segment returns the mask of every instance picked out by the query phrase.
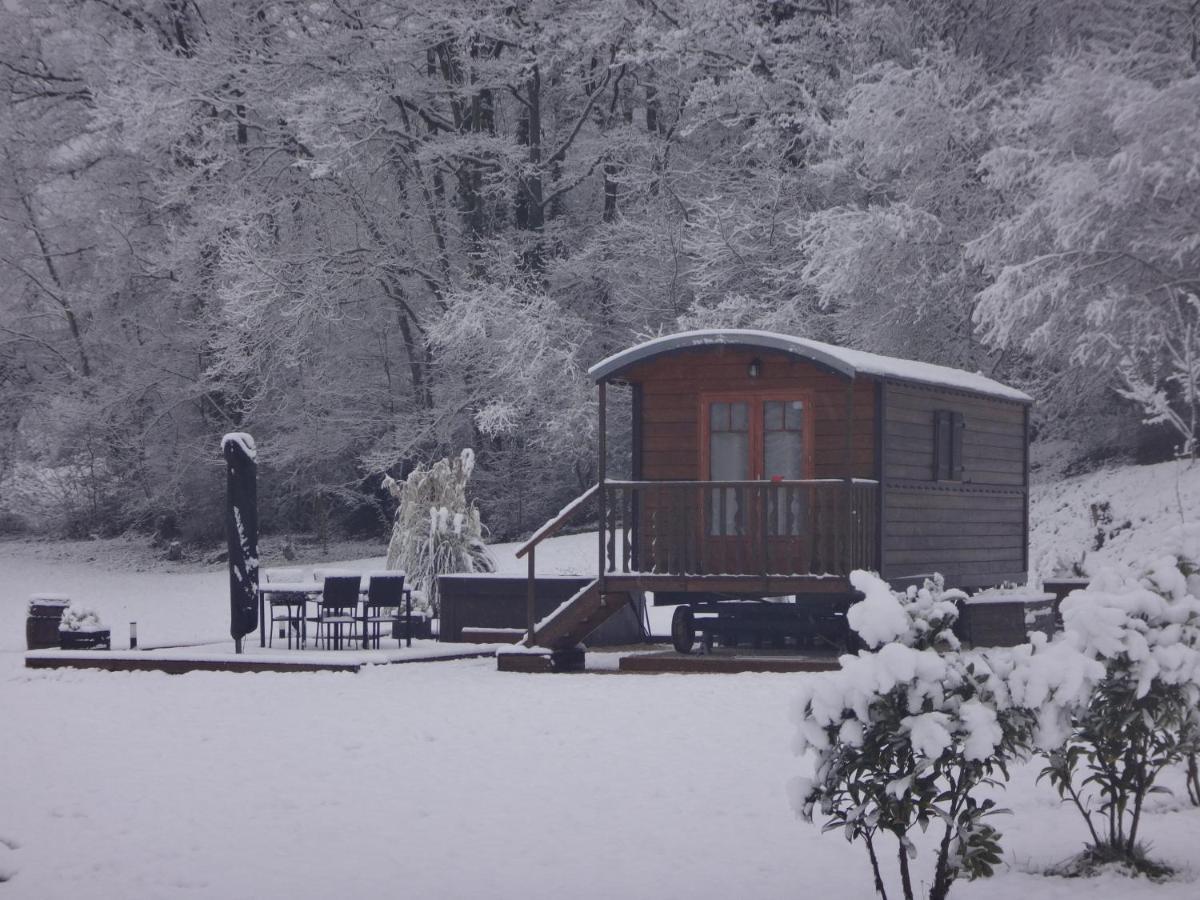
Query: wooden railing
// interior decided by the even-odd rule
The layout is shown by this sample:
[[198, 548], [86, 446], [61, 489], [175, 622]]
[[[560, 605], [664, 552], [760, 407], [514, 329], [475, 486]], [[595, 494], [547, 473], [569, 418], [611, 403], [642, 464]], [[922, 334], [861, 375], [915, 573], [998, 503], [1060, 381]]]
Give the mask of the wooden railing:
[[601, 574], [644, 573], [679, 575], [727, 574], [750, 575], [847, 574], [855, 568], [877, 569], [877, 482], [863, 479], [821, 479], [784, 481], [676, 482], [606, 481], [600, 559]]
[[586, 506], [588, 502], [598, 491], [599, 485], [595, 484], [565, 506], [552, 518], [535, 531], [527, 541], [518, 548], [515, 554], [518, 559], [527, 555], [527, 579], [526, 616], [528, 637], [532, 640], [537, 619], [536, 612], [536, 548], [541, 542], [557, 533], [573, 515]]

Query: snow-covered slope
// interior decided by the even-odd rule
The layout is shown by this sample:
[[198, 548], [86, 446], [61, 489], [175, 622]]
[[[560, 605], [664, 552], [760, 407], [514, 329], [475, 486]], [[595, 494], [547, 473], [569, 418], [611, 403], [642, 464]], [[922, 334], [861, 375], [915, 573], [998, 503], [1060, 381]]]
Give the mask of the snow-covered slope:
[[1088, 575], [1107, 563], [1134, 564], [1149, 557], [1161, 544], [1163, 533], [1173, 525], [1200, 517], [1200, 463], [1173, 462], [1147, 466], [1112, 467], [1075, 477], [1051, 480], [1033, 486], [1030, 513], [1030, 563], [1034, 577], [1041, 578], [1056, 574], [1071, 574], [1076, 566]]

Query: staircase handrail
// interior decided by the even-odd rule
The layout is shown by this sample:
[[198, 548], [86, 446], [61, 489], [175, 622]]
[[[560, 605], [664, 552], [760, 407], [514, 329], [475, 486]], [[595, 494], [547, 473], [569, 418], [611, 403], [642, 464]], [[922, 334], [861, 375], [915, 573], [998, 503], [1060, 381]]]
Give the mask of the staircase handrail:
[[515, 554], [516, 558], [522, 558], [541, 542], [557, 533], [575, 511], [589, 500], [601, 486], [597, 482], [565, 506], [552, 518], [545, 523], [533, 533], [527, 541], [518, 548]]
[[[597, 483], [565, 506], [552, 518], [535, 531], [527, 541], [519, 547], [515, 554], [518, 559], [528, 555], [527, 570], [526, 624], [527, 631], [524, 643], [528, 646], [534, 645], [537, 621], [536, 612], [536, 557], [535, 548], [540, 542], [556, 533], [571, 515], [599, 490], [601, 484]], [[603, 527], [599, 530], [603, 538]]]

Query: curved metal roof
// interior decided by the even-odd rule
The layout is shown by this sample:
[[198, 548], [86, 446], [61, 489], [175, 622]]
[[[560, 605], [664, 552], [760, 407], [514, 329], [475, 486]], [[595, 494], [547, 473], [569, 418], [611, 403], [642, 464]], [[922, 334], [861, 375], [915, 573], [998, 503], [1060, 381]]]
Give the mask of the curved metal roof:
[[779, 351], [813, 362], [850, 378], [862, 375], [940, 386], [1030, 404], [1033, 398], [1023, 392], [982, 375], [933, 364], [884, 356], [778, 333], [741, 329], [689, 331], [658, 337], [614, 354], [591, 367], [587, 373], [596, 383], [617, 376], [635, 364], [677, 351], [712, 346], [727, 346]]

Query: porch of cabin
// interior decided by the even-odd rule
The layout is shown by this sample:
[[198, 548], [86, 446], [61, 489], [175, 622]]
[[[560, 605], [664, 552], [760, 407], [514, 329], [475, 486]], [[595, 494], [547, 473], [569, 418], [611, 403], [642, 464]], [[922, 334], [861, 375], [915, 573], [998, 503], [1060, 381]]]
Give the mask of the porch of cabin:
[[[849, 590], [845, 578], [856, 568], [878, 568], [877, 385], [784, 352], [735, 344], [683, 348], [631, 362], [597, 378], [598, 396], [599, 523], [598, 574], [606, 586], [678, 592], [729, 592], [768, 595]], [[629, 391], [629, 480], [609, 477], [609, 385], [621, 385]]]
[[856, 568], [877, 568], [877, 482], [869, 479], [781, 479], [770, 481], [605, 481], [600, 502], [598, 564], [599, 576], [607, 589], [682, 592], [752, 593], [763, 596], [848, 590], [847, 575]]

